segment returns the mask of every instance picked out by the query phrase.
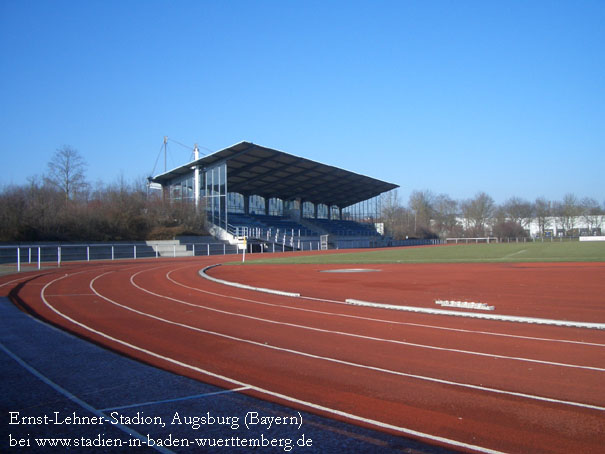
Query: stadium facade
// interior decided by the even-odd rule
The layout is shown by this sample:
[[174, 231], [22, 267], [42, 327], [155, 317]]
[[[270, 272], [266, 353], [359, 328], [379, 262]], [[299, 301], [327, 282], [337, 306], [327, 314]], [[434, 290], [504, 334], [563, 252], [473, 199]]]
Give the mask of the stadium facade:
[[151, 178], [151, 182], [161, 185], [164, 198], [174, 202], [189, 202], [206, 211], [208, 222], [212, 225], [213, 233], [223, 238], [245, 236], [274, 242], [287, 241], [295, 248], [295, 238], [301, 239], [329, 235], [334, 239], [343, 241], [357, 239], [363, 243], [373, 237], [374, 241], [380, 237], [376, 224], [380, 216], [380, 195], [399, 186], [394, 184], [255, 144], [244, 141], [200, 158], [196, 148], [193, 161]]

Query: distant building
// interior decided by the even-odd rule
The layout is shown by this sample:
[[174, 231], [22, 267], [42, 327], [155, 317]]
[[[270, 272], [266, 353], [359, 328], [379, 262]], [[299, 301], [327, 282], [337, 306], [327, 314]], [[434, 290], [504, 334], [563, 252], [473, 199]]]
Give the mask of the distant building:
[[[584, 216], [578, 216], [569, 218], [566, 227], [560, 218], [552, 216], [545, 219], [544, 236], [549, 237], [578, 236], [600, 236], [605, 225], [605, 216], [601, 215], [590, 216], [590, 221]], [[531, 237], [540, 237], [542, 234], [539, 223], [537, 219], [532, 219], [524, 224]]]

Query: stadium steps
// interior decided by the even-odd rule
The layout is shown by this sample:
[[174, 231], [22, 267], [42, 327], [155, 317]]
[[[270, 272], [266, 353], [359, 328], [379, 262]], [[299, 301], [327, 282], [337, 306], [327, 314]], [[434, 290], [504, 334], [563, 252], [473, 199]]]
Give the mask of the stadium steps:
[[151, 247], [159, 256], [164, 257], [186, 257], [193, 256], [193, 251], [187, 250], [187, 246], [180, 243], [180, 240], [155, 240], [153, 241], [147, 241], [146, 244]]

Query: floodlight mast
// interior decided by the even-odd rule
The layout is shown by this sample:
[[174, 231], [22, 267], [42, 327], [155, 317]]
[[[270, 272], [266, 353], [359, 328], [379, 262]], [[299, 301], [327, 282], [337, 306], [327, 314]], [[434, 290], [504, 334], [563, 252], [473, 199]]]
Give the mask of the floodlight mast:
[[167, 147], [168, 137], [166, 136], [164, 136], [164, 172], [167, 172]]
[[[194, 198], [196, 209], [199, 207], [200, 195], [200, 171], [199, 166], [197, 163], [194, 166]], [[197, 161], [199, 158], [199, 149], [197, 143], [194, 146], [194, 161], [198, 162]]]

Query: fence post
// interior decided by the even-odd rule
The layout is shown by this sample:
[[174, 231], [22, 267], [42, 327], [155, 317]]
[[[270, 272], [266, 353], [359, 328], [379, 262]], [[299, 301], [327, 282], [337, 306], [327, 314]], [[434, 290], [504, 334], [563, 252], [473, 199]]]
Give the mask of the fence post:
[[114, 258], [114, 246], [112, 243], [111, 250], [111, 259], [113, 262]]
[[87, 245], [87, 262], [91, 261], [90, 260], [90, 247], [91, 246]]
[[58, 252], [57, 259], [57, 266], [60, 267], [61, 261], [61, 248], [62, 247], [58, 246], [58, 250], [57, 254]]
[[39, 245], [38, 250], [38, 261], [37, 259], [38, 265], [38, 270], [42, 269], [41, 268], [41, 249]]
[[195, 243], [193, 243], [192, 246], [193, 255], [195, 258], [196, 253], [195, 255]]
[[207, 254], [209, 257], [210, 253], [210, 245], [211, 244], [207, 243]]
[[137, 244], [133, 245], [134, 254], [134, 258], [136, 261], [137, 256], [136, 249], [136, 245]]
[[173, 244], [173, 258], [176, 258], [176, 246], [177, 245]]
[[20, 272], [21, 270], [20, 250], [20, 249], [19, 245], [18, 247], [17, 245], [17, 271]]
[[227, 244], [223, 243], [223, 255], [226, 255], [226, 245]]

